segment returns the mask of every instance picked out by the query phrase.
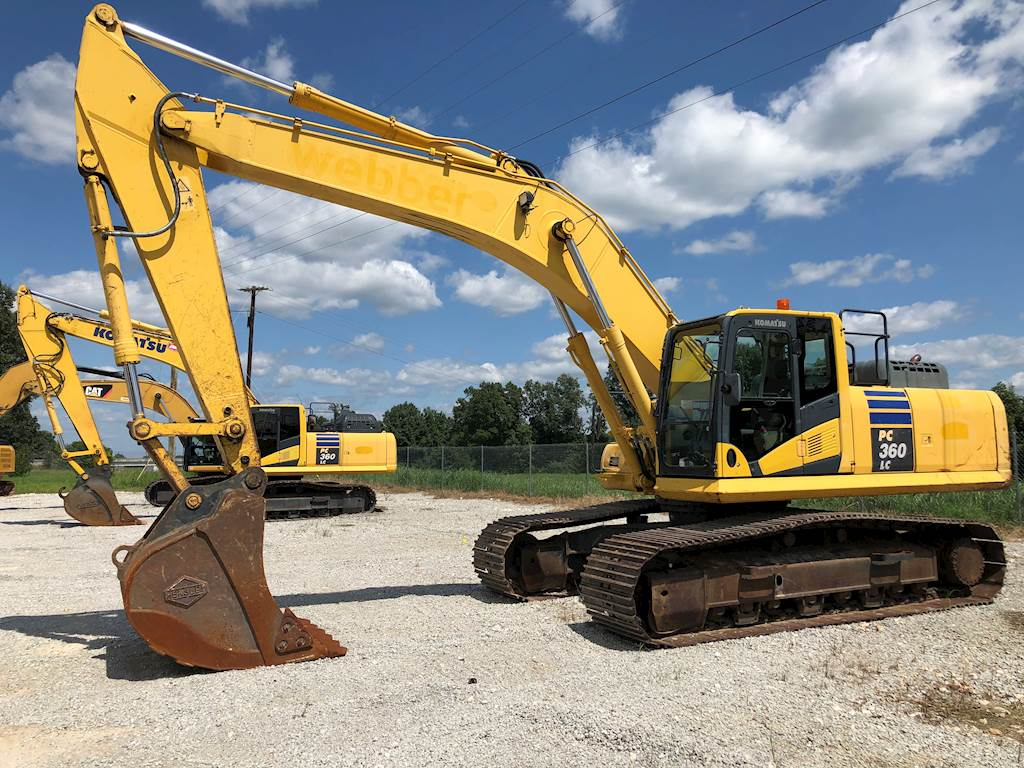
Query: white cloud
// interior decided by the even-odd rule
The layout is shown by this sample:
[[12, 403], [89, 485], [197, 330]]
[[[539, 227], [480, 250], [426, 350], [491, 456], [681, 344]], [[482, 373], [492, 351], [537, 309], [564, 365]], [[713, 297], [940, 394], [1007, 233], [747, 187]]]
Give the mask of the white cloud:
[[383, 350], [385, 344], [385, 340], [379, 333], [372, 332], [356, 335], [352, 340], [352, 344], [362, 348], [377, 351]]
[[367, 381], [373, 380], [379, 386], [387, 376], [386, 372], [368, 370], [359, 368], [340, 371], [334, 368], [320, 367], [306, 367], [290, 364], [286, 364], [278, 368], [274, 383], [278, 386], [289, 386], [296, 383], [309, 384], [324, 384], [333, 386], [356, 387], [364, 386]]
[[397, 108], [394, 114], [401, 122], [406, 123], [415, 127], [424, 128], [431, 122], [431, 118], [427, 110], [417, 105], [407, 107]]
[[260, 57], [249, 57], [242, 59], [241, 66], [289, 84], [295, 80], [294, 68], [295, 62], [294, 58], [287, 50], [284, 39], [280, 37], [274, 37], [267, 45]]
[[320, 90], [328, 93], [333, 89], [335, 81], [334, 76], [328, 72], [317, 72], [310, 79], [310, 84]]
[[483, 275], [477, 275], [461, 269], [447, 277], [447, 282], [455, 288], [455, 295], [461, 300], [479, 306], [493, 309], [497, 314], [505, 316], [519, 314], [533, 309], [540, 305], [548, 294], [542, 287], [518, 273], [509, 269], [500, 274], [494, 269]]
[[465, 116], [460, 114], [455, 116], [452, 120], [452, 126], [459, 129], [465, 129], [469, 128], [471, 124]]
[[224, 19], [230, 22], [238, 24], [248, 24], [250, 10], [265, 8], [272, 9], [297, 8], [315, 4], [318, 0], [203, 0], [203, 5], [213, 10]]
[[621, 3], [616, 0], [565, 0], [567, 4], [564, 11], [565, 16], [569, 19], [584, 25], [585, 32], [593, 38], [604, 41], [614, 40], [621, 37], [624, 23], [621, 12]]
[[711, 240], [698, 239], [692, 242], [683, 249], [687, 253], [694, 255], [703, 255], [727, 252], [744, 252], [751, 251], [755, 246], [755, 233], [748, 230], [733, 230], [720, 238]]
[[15, 74], [11, 87], [0, 98], [0, 126], [8, 135], [0, 140], [0, 147], [15, 152], [28, 159], [49, 164], [71, 164], [75, 162], [75, 129], [73, 111], [73, 96], [76, 67], [55, 52], [45, 59], [27, 67]]
[[[909, 333], [925, 331], [962, 318], [965, 313], [963, 308], [956, 302], [949, 300], [937, 300], [930, 302], [916, 302], [911, 304], [887, 307], [880, 310], [887, 315], [889, 333], [894, 336]], [[881, 332], [881, 320], [872, 316], [851, 315], [844, 323], [846, 330], [866, 332]]]
[[430, 272], [448, 264], [449, 260], [442, 256], [429, 253], [425, 253], [418, 258], [417, 265], [420, 270], [426, 272]]
[[[270, 278], [274, 290], [261, 296], [260, 307], [270, 312], [298, 318], [308, 317], [312, 312], [330, 309], [340, 310], [355, 309], [365, 302], [374, 306], [384, 315], [397, 316], [436, 308], [442, 305], [436, 294], [435, 284], [408, 262], [393, 260], [387, 261], [375, 259], [358, 266], [320, 263], [314, 271], [300, 259], [290, 259], [274, 266], [272, 272], [262, 272]], [[233, 304], [240, 308], [244, 303], [244, 297], [239, 298], [229, 291]]]
[[1019, 371], [1011, 376], [1008, 383], [1016, 389], [1020, 389], [1024, 388], [1024, 371]]
[[[106, 302], [99, 273], [94, 270], [79, 269], [63, 273], [44, 275], [29, 269], [19, 275], [18, 280], [34, 291], [47, 294], [98, 310], [106, 309]], [[130, 311], [133, 318], [161, 326], [166, 324], [148, 282], [133, 280], [126, 280], [125, 285]], [[41, 300], [57, 312], [67, 309], [46, 300]]]
[[311, 345], [307, 346], [303, 349], [303, 354], [310, 356], [320, 354], [322, 347], [318, 345]]
[[247, 182], [233, 181], [214, 187], [209, 194], [211, 208], [215, 210], [217, 242], [232, 300], [240, 307], [244, 294], [235, 295], [234, 286], [262, 280], [274, 289], [260, 297], [261, 308], [300, 319], [319, 309], [353, 309], [367, 302], [388, 315], [399, 315], [441, 307], [435, 284], [414, 265], [432, 259], [432, 255], [414, 246], [429, 234], [424, 230], [288, 192], [265, 189]]
[[915, 354], [920, 354], [924, 360], [951, 365], [963, 364], [975, 369], [991, 369], [1003, 367], [1016, 367], [1024, 365], [1024, 338], [993, 334], [984, 334], [961, 339], [954, 339], [906, 344], [894, 347], [892, 356], [896, 359], [906, 359]]
[[879, 253], [846, 259], [831, 260], [823, 262], [803, 261], [789, 264], [790, 276], [784, 284], [801, 286], [823, 281], [829, 285], [841, 287], [858, 287], [866, 283], [872, 283], [886, 280], [907, 283], [911, 282], [915, 277], [926, 278], [933, 274], [934, 270], [929, 264], [915, 269], [910, 259], [896, 259], [893, 255]]
[[253, 351], [252, 370], [253, 376], [261, 376], [265, 375], [274, 369], [277, 361], [275, 356], [269, 353], [258, 351]]
[[766, 219], [770, 220], [793, 217], [812, 218], [822, 218], [827, 212], [833, 198], [827, 195], [817, 195], [803, 190], [793, 189], [778, 189], [764, 192], [757, 199], [757, 204]]
[[[528, 379], [550, 381], [563, 374], [578, 376], [582, 374], [566, 353], [567, 339], [565, 333], [551, 335], [531, 345], [531, 358], [525, 361], [497, 364], [492, 362], [474, 363], [448, 358], [433, 358], [405, 365], [395, 377], [396, 382], [413, 387], [448, 388], [458, 390], [483, 381], [492, 382], [514, 381], [521, 384]], [[603, 371], [605, 358], [596, 333], [587, 330], [584, 335], [599, 366]]]
[[[619, 137], [591, 149], [582, 149], [601, 140], [600, 135], [577, 136], [570, 144], [573, 152], [555, 173], [557, 178], [621, 229], [682, 228], [707, 217], [739, 214], [758, 202], [766, 215], [820, 215], [867, 170], [902, 163], [915, 152], [955, 139], [990, 103], [1020, 90], [1024, 39], [1024, 4], [985, 0], [970, 0], [957, 4], [936, 4], [875, 31], [868, 40], [838, 47], [808, 76], [774, 98], [763, 112], [738, 106], [732, 93], [716, 95], [704, 85], [673, 96], [666, 108], [679, 111], [656, 120], [653, 126], [632, 138]], [[898, 10], [905, 13], [917, 2], [912, 0]], [[981, 146], [975, 138], [969, 149], [978, 150]]]
[[925, 147], [914, 151], [906, 159], [893, 173], [892, 177], [919, 176], [934, 180], [940, 180], [969, 171], [972, 160], [988, 152], [997, 142], [1001, 133], [998, 128], [991, 127], [980, 130], [966, 139], [956, 139], [944, 144]]
[[652, 281], [656, 289], [663, 294], [670, 293], [678, 289], [682, 283], [681, 279], [677, 277], [662, 277]]

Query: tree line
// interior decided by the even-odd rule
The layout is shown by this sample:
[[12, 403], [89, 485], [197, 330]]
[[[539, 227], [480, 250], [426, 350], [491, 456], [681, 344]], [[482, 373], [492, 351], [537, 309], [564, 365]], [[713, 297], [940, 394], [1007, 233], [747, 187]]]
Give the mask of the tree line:
[[[412, 402], [403, 402], [389, 408], [383, 415], [384, 428], [395, 434], [399, 446], [501, 446], [592, 442], [603, 443], [609, 440], [607, 425], [592, 393], [584, 389], [575, 377], [563, 374], [551, 382], [528, 380], [523, 384], [486, 382], [466, 388], [453, 407], [451, 415], [430, 407], [420, 408]], [[609, 368], [605, 375], [606, 383], [632, 415], [632, 408], [618, 390], [618, 386]]]

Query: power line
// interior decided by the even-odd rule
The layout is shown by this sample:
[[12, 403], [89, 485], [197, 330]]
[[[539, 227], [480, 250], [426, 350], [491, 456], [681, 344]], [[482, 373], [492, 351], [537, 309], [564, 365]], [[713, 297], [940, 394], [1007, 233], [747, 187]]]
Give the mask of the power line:
[[[278, 247], [272, 248], [257, 254], [246, 256], [229, 263], [224, 268], [232, 266], [264, 256], [279, 252], [284, 248], [341, 226], [368, 215], [368, 212], [359, 212], [345, 220], [295, 239]], [[392, 226], [398, 222], [392, 222], [376, 229], [304, 252], [303, 256], [319, 252], [328, 248], [336, 246], [370, 233]], [[292, 255], [268, 264], [237, 271], [231, 274], [239, 274], [283, 262], [296, 257]]]
[[290, 237], [296, 235], [305, 228], [321, 224], [335, 216], [330, 207], [315, 207], [303, 214], [264, 231], [250, 240], [232, 244], [219, 251], [222, 258], [228, 253], [246, 249], [253, 249], [257, 245], [261, 248], [270, 243], [284, 238], [279, 237], [275, 238], [267, 238], [271, 233], [292, 225], [301, 220], [310, 216], [315, 213], [328, 213], [323, 219], [310, 223], [286, 236]]
[[[455, 375], [448, 371], [432, 367], [427, 364], [408, 360], [365, 345], [361, 345], [344, 339], [312, 326], [306, 326], [270, 313], [264, 310], [257, 310], [258, 314], [266, 315], [277, 321], [300, 329], [308, 332], [317, 334], [350, 347], [366, 351], [370, 353], [399, 363], [410, 368], [417, 368], [441, 376], [446, 379], [457, 381], [473, 386], [480, 384], [484, 379], [472, 379]], [[309, 308], [293, 299], [283, 297], [307, 309]]]
[[524, 0], [489, 25], [475, 34], [448, 54], [435, 62], [414, 78], [372, 106], [373, 110], [377, 110], [384, 104], [416, 83], [439, 66], [451, 59], [483, 35], [497, 26], [522, 8], [529, 0]]
[[615, 11], [626, 1], [619, 0], [617, 2], [582, 26], [578, 26], [548, 45], [479, 87], [446, 107], [434, 117], [440, 117], [482, 92], [494, 84], [533, 61], [537, 58], [568, 39], [585, 30], [606, 15]]
[[[381, 226], [362, 232], [332, 243], [305, 252], [301, 255], [307, 255], [325, 250], [395, 226], [401, 222], [396, 221], [392, 221]], [[268, 268], [296, 258], [300, 254], [292, 254], [278, 260], [265, 264], [233, 272], [229, 275], [234, 276]], [[354, 217], [348, 221], [367, 215], [365, 212]], [[267, 253], [259, 254], [259, 256], [267, 255]], [[276, 252], [276, 250], [267, 252], [270, 253]]]
[[548, 161], [544, 165], [553, 166], [570, 157], [580, 153], [606, 144], [624, 135], [628, 134], [697, 105], [717, 96], [737, 89], [832, 49], [863, 35], [869, 33], [942, 1], [943, 0], [930, 0], [930, 1], [891, 18], [846, 36], [840, 39], [724, 88], [714, 90], [708, 95], [677, 108], [660, 113], [649, 119], [628, 128], [617, 131], [605, 138], [566, 153]]
[[689, 61], [659, 76], [641, 84], [542, 131], [508, 148], [514, 150], [599, 111], [652, 86], [735, 47], [779, 26], [823, 4], [829, 0], [817, 0], [794, 12], [703, 55]]

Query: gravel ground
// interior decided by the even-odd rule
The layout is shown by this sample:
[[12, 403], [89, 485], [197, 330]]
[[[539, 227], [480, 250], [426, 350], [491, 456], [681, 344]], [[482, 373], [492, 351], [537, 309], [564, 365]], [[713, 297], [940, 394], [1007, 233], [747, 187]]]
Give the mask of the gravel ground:
[[[573, 597], [522, 605], [491, 597], [478, 586], [470, 563], [472, 542], [483, 524], [525, 508], [506, 501], [437, 499], [421, 494], [390, 494], [381, 499], [386, 511], [366, 516], [267, 524], [266, 565], [269, 583], [280, 604], [320, 624], [351, 649], [347, 658], [239, 672], [205, 673], [186, 670], [151, 652], [126, 623], [109, 554], [116, 544], [132, 542], [141, 529], [85, 528], [65, 517], [56, 496], [30, 495], [0, 498], [0, 643], [0, 766], [419, 766], [818, 766], [1018, 766], [1024, 719], [1024, 585], [1019, 567], [1024, 545], [1012, 544], [1008, 584], [995, 606], [669, 650], [644, 651], [591, 625]], [[997, 730], [957, 712], [987, 707], [999, 715]], [[121, 494], [131, 511], [152, 517], [140, 494]]]

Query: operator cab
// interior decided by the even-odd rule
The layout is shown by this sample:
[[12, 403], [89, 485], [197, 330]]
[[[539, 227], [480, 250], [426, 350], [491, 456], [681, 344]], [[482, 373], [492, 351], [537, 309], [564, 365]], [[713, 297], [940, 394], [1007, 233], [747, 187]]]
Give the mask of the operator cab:
[[[676, 326], [668, 335], [664, 349], [662, 395], [658, 400], [659, 472], [661, 476], [699, 477], [722, 476], [724, 467], [717, 467], [719, 443], [729, 446], [722, 457], [731, 469], [746, 464], [754, 477], [762, 474], [758, 461], [794, 437], [839, 417], [839, 374], [847, 375], [836, 351], [838, 317], [834, 315], [742, 310], [732, 313]], [[837, 472], [838, 458], [787, 469], [783, 474], [827, 474]]]

